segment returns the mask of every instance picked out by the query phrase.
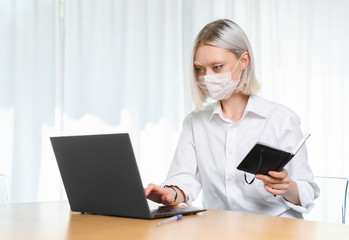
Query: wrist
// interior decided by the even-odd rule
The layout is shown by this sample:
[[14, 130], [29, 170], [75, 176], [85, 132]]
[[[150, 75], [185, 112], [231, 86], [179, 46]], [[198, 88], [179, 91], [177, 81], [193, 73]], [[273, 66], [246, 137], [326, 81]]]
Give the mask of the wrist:
[[173, 190], [175, 195], [174, 196], [174, 197], [173, 200], [174, 198], [173, 203], [177, 202], [176, 201], [178, 196], [178, 192], [177, 191], [174, 187], [169, 185], [165, 185], [164, 188], [169, 188]]
[[296, 205], [301, 205], [299, 197], [298, 188], [297, 183], [291, 179], [290, 180], [289, 187], [286, 192], [286, 193], [282, 195], [284, 199]]

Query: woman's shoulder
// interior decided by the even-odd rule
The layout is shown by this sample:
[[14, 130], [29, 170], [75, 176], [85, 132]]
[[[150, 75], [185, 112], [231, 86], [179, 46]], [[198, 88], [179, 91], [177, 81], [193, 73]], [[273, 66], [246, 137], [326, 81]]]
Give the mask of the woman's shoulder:
[[255, 98], [255, 101], [258, 102], [258, 105], [261, 106], [266, 115], [270, 117], [287, 118], [296, 118], [298, 121], [299, 119], [298, 115], [292, 110], [292, 109], [285, 105], [266, 99], [260, 96], [254, 95], [253, 98]]
[[205, 105], [202, 109], [198, 110], [196, 110], [192, 111], [189, 115], [193, 116], [191, 117], [196, 117], [197, 119], [197, 117], [201, 118], [202, 117], [211, 116], [215, 108], [217, 103], [215, 102], [213, 103], [212, 103]]
[[187, 115], [185, 119], [195, 120], [202, 119], [209, 119], [211, 116], [216, 106], [216, 103], [212, 103], [205, 105], [202, 109], [198, 110], [194, 110]]

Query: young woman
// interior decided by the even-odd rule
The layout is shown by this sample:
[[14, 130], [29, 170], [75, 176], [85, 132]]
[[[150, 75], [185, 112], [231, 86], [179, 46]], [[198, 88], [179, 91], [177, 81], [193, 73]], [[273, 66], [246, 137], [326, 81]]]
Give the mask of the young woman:
[[[190, 204], [203, 189], [203, 206], [209, 208], [242, 211], [269, 215], [302, 218], [302, 214], [310, 211], [314, 204], [314, 200], [319, 194], [319, 189], [313, 180], [313, 175], [307, 161], [307, 153], [304, 145], [294, 158], [279, 172], [270, 171], [267, 175], [255, 175], [256, 180], [249, 184], [245, 181], [245, 173], [236, 169], [238, 165], [258, 140], [290, 152], [303, 136], [298, 116], [291, 110], [284, 106], [264, 99], [256, 95], [260, 87], [255, 77], [253, 55], [247, 36], [239, 26], [230, 20], [225, 19], [215, 21], [206, 25], [200, 32], [196, 40], [193, 51], [193, 70], [192, 95], [196, 110], [185, 118], [182, 131], [174, 157], [166, 180], [161, 186], [150, 184], [145, 190], [145, 194], [150, 200], [169, 205], [175, 205], [183, 202]], [[209, 98], [217, 101], [212, 104], [205, 104]], [[247, 174], [248, 178], [253, 179], [253, 175]]]

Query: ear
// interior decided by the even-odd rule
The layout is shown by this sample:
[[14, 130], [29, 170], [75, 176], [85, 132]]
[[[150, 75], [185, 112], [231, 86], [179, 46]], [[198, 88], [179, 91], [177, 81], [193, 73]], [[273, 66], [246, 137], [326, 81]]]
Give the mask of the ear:
[[248, 52], [243, 52], [245, 53], [242, 53], [240, 60], [240, 70], [241, 70], [245, 69], [248, 65], [249, 64], [250, 56]]

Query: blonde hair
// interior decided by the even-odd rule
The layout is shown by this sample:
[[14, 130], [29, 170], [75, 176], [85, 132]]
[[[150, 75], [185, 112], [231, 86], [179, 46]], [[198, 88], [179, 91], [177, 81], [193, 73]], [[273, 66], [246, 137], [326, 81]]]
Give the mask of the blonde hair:
[[[192, 54], [192, 64], [193, 64], [195, 54], [198, 47], [202, 45], [211, 45], [229, 50], [238, 58], [247, 51], [249, 55], [249, 63], [242, 73], [240, 83], [234, 92], [240, 92], [246, 95], [256, 94], [260, 90], [260, 85], [255, 77], [254, 68], [254, 62], [252, 50], [248, 39], [245, 33], [237, 24], [230, 20], [226, 19], [220, 19], [222, 20], [217, 20], [208, 24], [201, 30], [196, 38]], [[198, 86], [194, 70], [194, 65], [192, 65], [191, 72], [192, 86], [192, 100], [197, 110], [203, 109], [203, 105], [207, 100], [208, 97], [204, 91]]]

